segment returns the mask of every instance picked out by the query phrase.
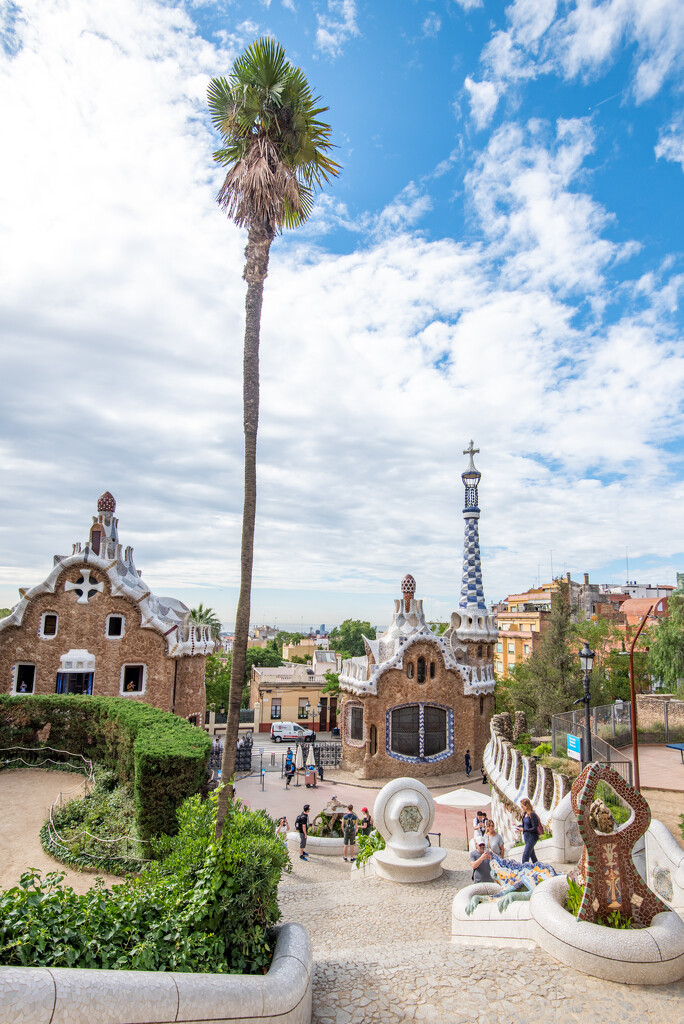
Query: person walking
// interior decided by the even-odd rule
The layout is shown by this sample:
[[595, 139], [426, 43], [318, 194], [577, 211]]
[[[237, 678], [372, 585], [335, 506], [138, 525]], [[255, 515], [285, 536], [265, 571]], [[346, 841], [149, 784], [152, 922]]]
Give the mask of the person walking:
[[343, 828], [344, 844], [343, 857], [346, 862], [348, 859], [347, 854], [349, 851], [351, 863], [355, 861], [354, 852], [354, 848], [356, 836], [358, 817], [353, 810], [353, 805], [349, 804], [347, 808], [347, 812], [343, 817]]
[[286, 773], [293, 764], [293, 753], [291, 747], [288, 747], [285, 757], [285, 769]]
[[300, 859], [307, 861], [309, 856], [306, 852], [306, 846], [309, 824], [308, 812], [311, 806], [308, 803], [304, 805], [303, 810], [297, 817], [295, 821], [295, 826], [300, 836]]
[[524, 797], [521, 801], [521, 808], [523, 812], [522, 825], [522, 830], [524, 841], [524, 847], [522, 863], [530, 862], [537, 863], [537, 859], [534, 848], [539, 838], [540, 819], [534, 811], [530, 800]]
[[465, 764], [466, 774], [468, 778], [471, 774], [472, 768], [472, 762], [470, 752], [467, 748], [465, 755]]

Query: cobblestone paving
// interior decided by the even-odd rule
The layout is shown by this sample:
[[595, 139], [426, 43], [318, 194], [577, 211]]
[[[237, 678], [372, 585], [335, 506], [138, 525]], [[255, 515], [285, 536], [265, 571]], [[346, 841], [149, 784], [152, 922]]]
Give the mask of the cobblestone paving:
[[293, 857], [293, 872], [281, 883], [281, 903], [284, 920], [296, 920], [307, 926], [314, 946], [314, 1023], [319, 1024], [400, 1024], [411, 1021], [439, 1024], [646, 1024], [682, 1024], [684, 1020], [684, 981], [667, 987], [618, 986], [582, 975], [557, 963], [541, 950], [521, 950], [457, 945], [450, 942], [451, 902], [456, 891], [471, 882], [466, 854], [451, 848], [445, 862], [447, 869], [439, 880], [417, 886], [403, 885], [362, 877], [340, 858], [311, 857], [307, 864]]

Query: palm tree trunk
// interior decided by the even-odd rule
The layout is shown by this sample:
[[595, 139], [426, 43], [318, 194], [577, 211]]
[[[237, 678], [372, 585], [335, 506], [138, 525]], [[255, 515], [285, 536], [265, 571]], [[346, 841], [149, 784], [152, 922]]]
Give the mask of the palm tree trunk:
[[219, 795], [216, 828], [216, 838], [221, 835], [229, 801], [233, 799], [234, 792], [232, 781], [234, 773], [249, 629], [256, 505], [256, 450], [259, 408], [259, 352], [260, 328], [264, 281], [267, 276], [270, 248], [274, 235], [272, 227], [258, 220], [250, 225], [243, 276], [247, 283], [243, 370], [244, 448], [244, 496], [241, 551], [241, 580], [235, 625], [225, 742], [222, 763], [222, 779], [224, 786]]

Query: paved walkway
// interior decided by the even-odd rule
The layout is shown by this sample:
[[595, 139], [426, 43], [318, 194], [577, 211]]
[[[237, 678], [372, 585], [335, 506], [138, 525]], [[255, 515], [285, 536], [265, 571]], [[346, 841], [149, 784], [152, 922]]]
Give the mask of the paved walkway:
[[[684, 791], [684, 765], [679, 751], [674, 749], [668, 749], [665, 744], [643, 745], [639, 744], [639, 762], [640, 780], [642, 788], [651, 788]], [[631, 746], [620, 749], [620, 753], [624, 755], [626, 759], [633, 760]]]
[[450, 942], [450, 906], [455, 892], [471, 881], [465, 852], [450, 849], [446, 861], [447, 869], [441, 879], [415, 886], [386, 882], [373, 877], [365, 879], [341, 860], [312, 856], [307, 864], [294, 857], [292, 874], [284, 877], [280, 890], [283, 919], [303, 922], [311, 934], [314, 950], [314, 1024], [402, 1024], [411, 1020], [441, 1024], [607, 1024], [680, 1024], [684, 1018], [684, 982], [662, 988], [619, 986], [582, 975], [557, 963], [540, 950], [519, 950], [455, 945]]

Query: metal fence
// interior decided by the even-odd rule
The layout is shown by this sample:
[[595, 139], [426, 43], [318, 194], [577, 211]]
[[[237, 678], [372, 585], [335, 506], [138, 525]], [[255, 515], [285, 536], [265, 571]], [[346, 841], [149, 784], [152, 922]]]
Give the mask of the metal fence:
[[[236, 763], [235, 768], [237, 772], [278, 772], [282, 778], [285, 773], [286, 752], [281, 752], [281, 749], [271, 751], [260, 748], [255, 751], [253, 747], [245, 746], [236, 750]], [[313, 743], [290, 744], [294, 750], [299, 745], [302, 749], [302, 759], [306, 762], [311, 745], [317, 769], [339, 766], [342, 753], [342, 742], [325, 741]], [[212, 749], [209, 759], [209, 768], [216, 772], [220, 769], [224, 743], [218, 743]]]
[[[591, 759], [607, 763], [632, 786], [632, 762], [609, 741], [608, 737], [624, 746], [631, 744], [631, 711], [629, 703], [621, 705], [611, 705], [592, 708], [590, 746]], [[572, 711], [552, 716], [552, 746], [554, 756], [567, 756], [567, 735], [580, 737], [583, 751], [587, 750], [588, 746], [584, 711]]]

